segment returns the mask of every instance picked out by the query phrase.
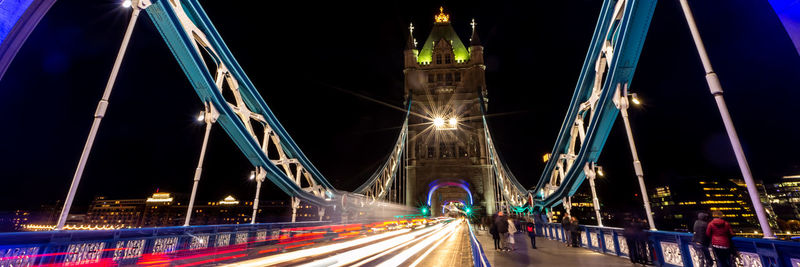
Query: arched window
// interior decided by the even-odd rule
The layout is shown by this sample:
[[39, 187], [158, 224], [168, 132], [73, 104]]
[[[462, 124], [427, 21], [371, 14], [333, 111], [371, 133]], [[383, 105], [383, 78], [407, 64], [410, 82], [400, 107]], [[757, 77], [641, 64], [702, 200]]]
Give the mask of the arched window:
[[438, 54], [436, 56], [436, 64], [442, 64], [442, 55]]

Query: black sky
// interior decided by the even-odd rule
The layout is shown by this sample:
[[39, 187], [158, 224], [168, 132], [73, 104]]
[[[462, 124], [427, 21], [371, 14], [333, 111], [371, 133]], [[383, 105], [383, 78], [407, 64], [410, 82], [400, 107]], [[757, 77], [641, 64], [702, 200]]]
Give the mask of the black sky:
[[[402, 54], [409, 21], [415, 22], [417, 41], [424, 42], [439, 3], [430, 1], [385, 1], [381, 3], [233, 1], [200, 1], [252, 82], [304, 152], [338, 189], [351, 190], [360, 185], [390, 150], [405, 114], [333, 89], [340, 88], [402, 106]], [[28, 39], [0, 84], [0, 161], [0, 209], [27, 208], [64, 198], [129, 15], [115, 0], [90, 1], [64, 0], [57, 2]], [[602, 1], [448, 1], [445, 6], [464, 42], [468, 37], [473, 16], [485, 47], [490, 114], [513, 113], [489, 119], [497, 146], [522, 184], [534, 186], [542, 171], [541, 155], [550, 151], [570, 100]], [[204, 128], [193, 119], [203, 107], [147, 15], [142, 15], [137, 27], [78, 193], [75, 207], [86, 206], [93, 196], [104, 195], [114, 198], [141, 198], [157, 190], [188, 194]], [[776, 15], [765, 0], [711, 0], [691, 1], [714, 66], [721, 79], [726, 98], [756, 178], [769, 181], [800, 172], [798, 157], [800, 129], [797, 122], [800, 78], [800, 59]], [[654, 186], [679, 176], [740, 177], [715, 104], [706, 86], [702, 68], [676, 0], [659, 1], [632, 85], [646, 104], [630, 112], [648, 184]], [[250, 200], [255, 186], [245, 178], [251, 167], [220, 128], [213, 131], [198, 199], [213, 201], [230, 194]], [[618, 119], [600, 160], [609, 177], [600, 183], [601, 198], [611, 207], [623, 209], [637, 189], [623, 128]], [[286, 199], [284, 194], [269, 185], [263, 199]]]

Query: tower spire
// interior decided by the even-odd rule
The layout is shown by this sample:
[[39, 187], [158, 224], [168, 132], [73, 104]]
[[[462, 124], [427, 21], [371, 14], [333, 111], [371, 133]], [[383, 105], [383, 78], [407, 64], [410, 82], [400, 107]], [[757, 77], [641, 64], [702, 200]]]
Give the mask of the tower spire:
[[472, 28], [472, 34], [470, 38], [470, 46], [480, 46], [481, 44], [479, 37], [477, 33], [476, 26], [477, 28], [477, 23], [476, 23], [474, 18], [473, 18], [470, 24]]
[[434, 16], [436, 24], [437, 23], [449, 23], [449, 14], [444, 13], [443, 10], [443, 6], [440, 6], [440, 13]]
[[413, 26], [413, 22], [411, 22], [409, 28], [409, 37], [408, 37], [406, 49], [409, 50], [416, 49], [416, 45], [417, 45], [416, 41], [413, 36], [413, 32], [415, 27]]

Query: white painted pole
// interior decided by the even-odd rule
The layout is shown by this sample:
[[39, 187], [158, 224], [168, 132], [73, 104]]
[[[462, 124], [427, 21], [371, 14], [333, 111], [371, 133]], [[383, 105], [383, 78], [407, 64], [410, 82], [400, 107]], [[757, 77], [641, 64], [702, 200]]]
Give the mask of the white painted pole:
[[190, 200], [187, 210], [184, 226], [189, 226], [192, 214], [196, 196], [198, 185], [201, 177], [203, 164], [212, 126], [214, 122], [214, 116], [211, 111], [212, 107], [210, 103], [206, 103], [206, 106], [203, 119], [206, 125], [205, 130], [204, 138], [196, 170], [194, 175], [193, 184]]
[[90, 153], [101, 122], [106, 112], [109, 102], [110, 95], [118, 73], [139, 14], [141, 10], [137, 3], [132, 5], [133, 11], [114, 64], [102, 97], [98, 104], [94, 117], [90, 132], [84, 147], [67, 196], [58, 221], [55, 230], [62, 230], [65, 224], [73, 201]]
[[[591, 191], [593, 199], [593, 204], [594, 210], [596, 214], [597, 225], [602, 227], [603, 226], [601, 214], [600, 209], [599, 199], [597, 196], [595, 184], [595, 179], [597, 174], [596, 169], [593, 164], [587, 163], [587, 167], [584, 172], [589, 179]], [[590, 164], [593, 167], [589, 167]]]
[[627, 111], [629, 107], [627, 97], [623, 97], [619, 99], [620, 101], [620, 109], [627, 135], [630, 149], [633, 160], [634, 170], [637, 177], [642, 197], [647, 219], [651, 230], [655, 232], [656, 228], [654, 222], [649, 199], [643, 177], [643, 169], [639, 159], [630, 124], [628, 113]]
[[710, 90], [715, 99], [732, 146], [741, 172], [746, 183], [748, 192], [760, 225], [764, 234], [764, 238], [771, 239], [776, 238], [771, 229], [755, 183], [737, 133], [731, 118], [726, 104], [723, 97], [723, 91], [721, 85], [717, 76], [713, 69], [701, 38], [692, 13], [687, 0], [680, 0], [681, 6], [701, 60], [706, 73], [706, 79]]
[[299, 198], [295, 197], [291, 197], [292, 216], [292, 220], [291, 221], [292, 223], [296, 222], [297, 209], [299, 206], [300, 201]]
[[258, 209], [259, 201], [259, 197], [262, 183], [263, 179], [258, 179], [257, 181], [257, 185], [256, 192], [253, 204], [253, 209], [251, 221], [251, 224], [255, 224]]

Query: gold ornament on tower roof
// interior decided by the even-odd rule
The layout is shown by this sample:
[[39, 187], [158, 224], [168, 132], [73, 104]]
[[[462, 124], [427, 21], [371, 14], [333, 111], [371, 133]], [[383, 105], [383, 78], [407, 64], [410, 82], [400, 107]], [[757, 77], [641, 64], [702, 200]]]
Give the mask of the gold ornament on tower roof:
[[449, 22], [449, 14], [445, 14], [443, 11], [443, 7], [440, 6], [440, 12], [439, 14], [435, 16], [435, 22], [440, 23], [445, 23]]

